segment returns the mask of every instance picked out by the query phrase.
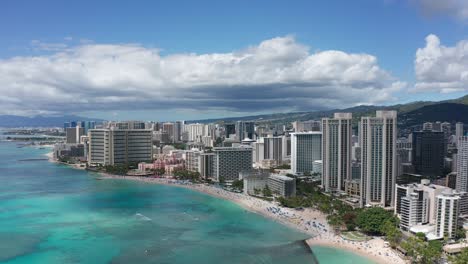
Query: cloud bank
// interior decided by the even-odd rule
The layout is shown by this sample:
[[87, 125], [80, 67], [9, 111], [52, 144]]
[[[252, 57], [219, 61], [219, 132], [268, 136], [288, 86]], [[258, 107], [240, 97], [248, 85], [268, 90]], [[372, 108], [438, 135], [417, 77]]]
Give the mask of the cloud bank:
[[257, 45], [229, 53], [161, 55], [158, 49], [147, 48], [137, 44], [106, 45], [102, 44], [84, 44], [72, 47], [67, 46], [34, 44], [39, 48], [43, 46], [54, 53], [46, 55], [30, 57], [16, 57], [0, 61], [0, 113], [31, 115], [39, 114], [72, 113], [87, 111], [114, 110], [149, 110], [168, 109], [223, 110], [240, 112], [316, 110], [350, 106], [359, 104], [384, 103], [396, 99], [394, 93], [406, 86], [378, 66], [377, 58], [368, 54], [355, 54], [334, 50], [311, 53], [309, 47], [297, 42], [292, 35], [265, 40]]
[[468, 20], [468, 1], [464, 0], [411, 0], [418, 5], [424, 14], [429, 15], [442, 15], [451, 16], [456, 18], [462, 21]]
[[437, 36], [432, 34], [426, 37], [426, 46], [417, 50], [414, 64], [417, 82], [413, 90], [419, 92], [439, 92], [444, 93], [468, 91], [468, 40], [462, 40], [452, 47], [448, 47], [441, 45], [440, 40]]

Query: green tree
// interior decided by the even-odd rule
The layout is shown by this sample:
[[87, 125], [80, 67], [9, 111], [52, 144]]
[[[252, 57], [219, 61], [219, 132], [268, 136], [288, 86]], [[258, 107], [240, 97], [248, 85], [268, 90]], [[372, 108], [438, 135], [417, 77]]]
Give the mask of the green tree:
[[426, 242], [418, 236], [413, 236], [402, 242], [402, 248], [406, 250], [409, 257], [411, 257], [411, 263], [425, 264], [436, 263], [440, 259], [442, 252], [442, 243], [439, 241], [434, 241]]
[[254, 193], [255, 195], [259, 195], [260, 194], [260, 190], [256, 188], [254, 188]]
[[263, 190], [263, 196], [267, 197], [271, 197], [272, 196], [272, 192], [267, 184]]
[[348, 211], [350, 212], [343, 213], [342, 218], [344, 224], [345, 224], [348, 231], [352, 231], [355, 230], [356, 226], [356, 223], [357, 213], [353, 211]]
[[387, 220], [382, 226], [382, 228], [381, 233], [384, 234], [389, 243], [392, 248], [396, 248], [398, 245], [402, 237], [402, 232], [400, 231], [395, 223], [389, 220]]
[[165, 174], [165, 169], [163, 168], [157, 168], [153, 170], [155, 175], [160, 176]]
[[105, 168], [104, 167], [106, 173], [117, 175], [126, 175], [131, 168], [129, 167], [132, 165], [128, 164], [117, 164], [115, 165], [106, 165]]
[[239, 190], [243, 190], [243, 180], [234, 180], [232, 183], [232, 187], [237, 189]]
[[387, 220], [397, 224], [397, 218], [393, 216], [391, 212], [386, 211], [382, 208], [378, 207], [374, 207], [372, 208], [366, 209], [360, 212], [356, 220], [357, 224], [361, 230], [372, 235], [382, 235], [382, 226]]
[[336, 214], [332, 214], [327, 216], [327, 221], [330, 226], [334, 228], [335, 232], [338, 232], [341, 228], [343, 225], [343, 220], [341, 216]]
[[455, 238], [458, 239], [462, 239], [466, 238], [466, 233], [464, 229], [460, 227], [458, 228], [457, 229], [455, 234]]
[[200, 173], [183, 169], [176, 169], [178, 170], [174, 170], [173, 174], [177, 179], [184, 180], [194, 181], [199, 181], [200, 177]]
[[461, 253], [457, 254], [458, 255], [449, 256], [448, 259], [451, 264], [464, 264], [468, 263], [468, 248], [464, 248]]

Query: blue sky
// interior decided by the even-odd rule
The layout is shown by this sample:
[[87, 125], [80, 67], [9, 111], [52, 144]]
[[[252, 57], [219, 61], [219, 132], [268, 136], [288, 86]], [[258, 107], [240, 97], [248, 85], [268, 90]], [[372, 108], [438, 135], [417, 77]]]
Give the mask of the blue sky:
[[[435, 100], [459, 97], [467, 92], [454, 82], [461, 81], [451, 73], [446, 75], [456, 79], [431, 80], [429, 70], [416, 77], [415, 68], [416, 51], [425, 47], [427, 43], [425, 39], [430, 34], [437, 36], [443, 46], [451, 48], [468, 38], [467, 19], [457, 13], [457, 9], [468, 8], [465, 4], [452, 0], [454, 6], [433, 6], [429, 0], [296, 1], [73, 1], [39, 1], [5, 0], [0, 5], [0, 62], [9, 66], [28, 68], [33, 57], [40, 57], [57, 62], [56, 53], [74, 53], [83, 46], [110, 44], [118, 46], [133, 44], [145, 50], [158, 51], [160, 57], [182, 54], [227, 54], [259, 46], [262, 42], [278, 38], [292, 38], [295, 44], [307, 47], [309, 55], [334, 49], [349, 54], [367, 54], [375, 57], [375, 65], [394, 78], [380, 84], [381, 77], [375, 77], [378, 83], [367, 89], [381, 89], [391, 81], [405, 82], [407, 87], [390, 91], [389, 100], [354, 102], [388, 104], [418, 100]], [[242, 107], [228, 107], [189, 103], [185, 109], [179, 102], [173, 101], [175, 106], [152, 107], [150, 102], [141, 102], [142, 109], [135, 109], [135, 97], [131, 100], [122, 99], [117, 92], [114, 99], [105, 98], [102, 103], [86, 99], [75, 107], [62, 106], [63, 112], [74, 113], [106, 118], [185, 119], [247, 114]], [[45, 90], [50, 91], [52, 102], [44, 103], [48, 98], [40, 98], [36, 101], [30, 102], [16, 94], [7, 91], [5, 102], [9, 102], [9, 113], [27, 114], [60, 112], [60, 108], [45, 107], [58, 100], [74, 100], [54, 93], [62, 90], [71, 91], [78, 97], [83, 98], [90, 94], [96, 95], [94, 90], [87, 94], [75, 92], [91, 82], [73, 82], [73, 88], [67, 87], [67, 82], [37, 80], [48, 84]], [[277, 108], [281, 101], [276, 100], [270, 108], [267, 103], [261, 107], [245, 108], [248, 114], [314, 109], [315, 101], [295, 108]], [[8, 85], [13, 81], [19, 85], [8, 89], [24, 89], [21, 96], [41, 88], [25, 83], [23, 79], [16, 81], [10, 69], [2, 74], [11, 74], [2, 85]], [[145, 90], [132, 82], [133, 92], [142, 91], [142, 97], [161, 95], [168, 100], [186, 97], [183, 89], [177, 95]], [[209, 89], [203, 85], [203, 90], [190, 98], [191, 102], [204, 94], [203, 101], [228, 98], [212, 95], [223, 93], [228, 89]], [[407, 92], [418, 82], [443, 88]], [[339, 98], [327, 98], [329, 107], [354, 105], [352, 101], [340, 102]], [[244, 85], [242, 81], [236, 79], [235, 86], [230, 85], [229, 90], [246, 87], [251, 90], [252, 84]], [[15, 68], [15, 75], [30, 76], [25, 70]], [[223, 87], [223, 83], [209, 82], [210, 87]], [[11, 62], [16, 57], [23, 57], [22, 64]], [[254, 95], [261, 96], [262, 92], [270, 92], [266, 87]], [[345, 83], [343, 89], [349, 86], [358, 89], [355, 84]], [[307, 92], [308, 96], [316, 100], [317, 94]], [[34, 64], [38, 71], [44, 70], [40, 64]], [[96, 107], [105, 105], [110, 99], [113, 103], [105, 107]], [[294, 81], [296, 87], [305, 80]], [[80, 60], [70, 55], [67, 60]], [[185, 83], [178, 88], [189, 89]], [[183, 73], [191, 69], [176, 69]], [[316, 109], [323, 109], [326, 105], [319, 105]], [[454, 87], [446, 89], [447, 82]], [[244, 96], [236, 99], [245, 102]], [[281, 89], [295, 90], [289, 86]], [[460, 64], [463, 71], [467, 64]], [[115, 101], [121, 102], [121, 108]], [[103, 87], [100, 82], [96, 87]], [[231, 91], [225, 96], [232, 96]]]

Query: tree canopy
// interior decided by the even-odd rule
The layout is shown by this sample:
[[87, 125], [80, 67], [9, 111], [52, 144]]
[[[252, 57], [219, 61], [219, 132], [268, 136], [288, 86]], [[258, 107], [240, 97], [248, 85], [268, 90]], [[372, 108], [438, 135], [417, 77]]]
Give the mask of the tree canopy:
[[451, 264], [464, 264], [468, 263], [468, 248], [465, 248], [462, 252], [456, 255], [450, 256], [448, 258]]
[[357, 224], [361, 230], [372, 235], [382, 235], [383, 227], [387, 220], [395, 225], [398, 221], [396, 217], [390, 212], [383, 209], [384, 208], [377, 207], [367, 209], [363, 210], [358, 216], [356, 220]]

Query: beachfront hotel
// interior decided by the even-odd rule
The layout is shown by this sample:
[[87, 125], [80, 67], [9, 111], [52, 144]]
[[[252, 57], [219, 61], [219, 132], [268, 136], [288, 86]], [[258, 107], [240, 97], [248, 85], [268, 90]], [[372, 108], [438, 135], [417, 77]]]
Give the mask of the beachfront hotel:
[[107, 165], [124, 164], [133, 162], [150, 161], [152, 160], [152, 130], [138, 129], [90, 129], [88, 132], [89, 141], [88, 162], [89, 166], [96, 165]]
[[291, 197], [296, 195], [296, 179], [282, 175], [278, 175], [274, 174], [269, 177], [268, 176], [267, 184], [273, 193], [284, 197]]
[[333, 118], [322, 118], [322, 131], [323, 135], [322, 146], [322, 162], [323, 166], [322, 173], [322, 185], [326, 192], [333, 192], [331, 191], [341, 192], [345, 191], [345, 181], [351, 180], [351, 146], [352, 128], [351, 124], [352, 120], [352, 113], [335, 113]]
[[213, 180], [218, 181], [218, 182], [222, 180], [227, 181], [233, 181], [239, 179], [239, 172], [244, 171], [248, 171], [252, 170], [252, 148], [249, 146], [241, 146], [237, 147], [217, 147], [213, 148], [213, 177], [212, 175]]
[[362, 117], [360, 129], [361, 157], [362, 162], [361, 173], [361, 206], [372, 206], [376, 205], [384, 207], [394, 207], [394, 198], [396, 179], [396, 149], [397, 127], [397, 111], [376, 111], [376, 117]]
[[214, 153], [210, 153], [198, 150], [199, 149], [192, 149], [185, 152], [185, 163], [186, 169], [195, 172], [199, 172], [201, 177], [204, 179], [212, 178], [213, 174], [213, 161]]

